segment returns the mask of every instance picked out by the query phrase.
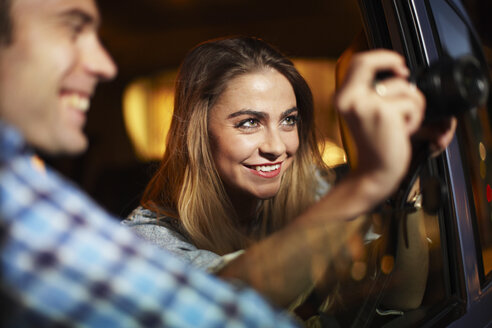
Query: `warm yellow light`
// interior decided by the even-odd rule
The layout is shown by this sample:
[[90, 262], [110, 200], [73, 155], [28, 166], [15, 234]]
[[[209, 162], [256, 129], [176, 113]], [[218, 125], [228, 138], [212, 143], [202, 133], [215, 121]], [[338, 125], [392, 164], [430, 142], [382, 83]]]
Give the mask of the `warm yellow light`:
[[123, 102], [123, 113], [127, 131], [132, 142], [137, 156], [143, 160], [153, 160], [161, 158], [165, 149], [165, 141], [172, 117], [174, 98], [174, 91], [173, 84], [176, 73], [173, 71], [154, 78], [137, 80], [129, 86], [125, 92]]
[[[177, 72], [173, 70], [154, 76], [140, 79], [132, 83], [125, 91], [123, 102], [123, 112], [126, 128], [135, 150], [137, 156], [143, 160], [156, 160], [162, 158], [165, 148], [165, 142], [172, 117], [174, 97], [174, 82]], [[331, 99], [335, 86], [335, 61], [328, 59], [293, 59], [295, 66], [304, 77], [312, 90], [315, 110], [316, 126], [324, 142], [319, 146], [323, 150], [323, 159], [330, 167], [346, 162], [345, 153], [341, 147], [338, 118], [333, 108]]]
[[338, 165], [343, 164], [347, 161], [345, 152], [342, 147], [338, 146], [334, 141], [326, 140], [320, 143], [319, 147], [322, 153], [322, 157], [325, 164], [326, 164], [330, 167], [334, 167]]
[[332, 97], [335, 89], [335, 73], [336, 61], [328, 59], [304, 59], [293, 59], [294, 65], [305, 79], [310, 87], [313, 95], [316, 123], [316, 127], [320, 133], [323, 140], [319, 146], [322, 153], [323, 160], [327, 165], [331, 167], [346, 163], [346, 154], [341, 146], [342, 144], [340, 135], [338, 115], [334, 109], [332, 101]]
[[335, 71], [336, 61], [329, 59], [293, 59], [294, 65], [305, 79], [310, 87], [313, 95], [316, 122], [316, 126], [323, 139], [329, 139], [341, 145], [341, 141], [339, 129], [338, 116], [333, 106], [332, 98], [335, 88]]
[[123, 105], [123, 114], [126, 127], [128, 133], [138, 154], [142, 157], [147, 157], [143, 154], [139, 152], [146, 152], [147, 133], [146, 126], [146, 116], [145, 114], [147, 102], [146, 92], [147, 90], [142, 83], [137, 82], [130, 86], [124, 94]]
[[394, 257], [391, 255], [384, 255], [382, 259], [381, 260], [381, 271], [385, 274], [389, 274], [393, 271], [394, 265]]
[[486, 160], [487, 152], [485, 147], [483, 143], [481, 141], [479, 144], [479, 152], [481, 160], [484, 161]]

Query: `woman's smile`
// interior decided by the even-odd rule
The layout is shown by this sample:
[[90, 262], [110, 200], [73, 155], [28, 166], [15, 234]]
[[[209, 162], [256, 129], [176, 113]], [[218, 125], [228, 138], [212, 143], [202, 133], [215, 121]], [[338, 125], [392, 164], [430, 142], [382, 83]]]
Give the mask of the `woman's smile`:
[[281, 171], [281, 169], [282, 163], [273, 163], [275, 164], [270, 164], [254, 165], [250, 166], [248, 165], [244, 165], [249, 169], [250, 169], [252, 173], [257, 175], [263, 178], [273, 178], [279, 175]]

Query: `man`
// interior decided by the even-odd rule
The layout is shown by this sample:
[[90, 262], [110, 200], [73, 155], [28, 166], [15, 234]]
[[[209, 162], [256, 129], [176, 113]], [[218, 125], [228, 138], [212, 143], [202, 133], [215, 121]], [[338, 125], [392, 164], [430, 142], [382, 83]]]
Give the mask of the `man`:
[[229, 326], [240, 327], [295, 326], [291, 320], [274, 310], [253, 292], [247, 289], [237, 289], [189, 267], [162, 251], [147, 245], [120, 225], [79, 190], [36, 159], [33, 148], [51, 155], [80, 153], [87, 148], [87, 140], [82, 131], [90, 101], [97, 83], [115, 77], [116, 67], [98, 40], [97, 31], [100, 19], [94, 0], [0, 0], [0, 164], [1, 292], [5, 326], [33, 326], [38, 327], [67, 326], [120, 327], [139, 326], [146, 327], [167, 326], [192, 327]]

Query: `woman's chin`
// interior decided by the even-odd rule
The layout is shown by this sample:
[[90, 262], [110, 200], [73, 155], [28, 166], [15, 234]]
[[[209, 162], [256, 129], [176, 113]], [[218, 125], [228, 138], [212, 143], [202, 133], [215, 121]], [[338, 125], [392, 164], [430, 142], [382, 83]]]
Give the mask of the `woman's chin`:
[[277, 188], [269, 190], [261, 190], [256, 191], [254, 196], [258, 199], [261, 200], [266, 200], [272, 198], [277, 195], [279, 189]]

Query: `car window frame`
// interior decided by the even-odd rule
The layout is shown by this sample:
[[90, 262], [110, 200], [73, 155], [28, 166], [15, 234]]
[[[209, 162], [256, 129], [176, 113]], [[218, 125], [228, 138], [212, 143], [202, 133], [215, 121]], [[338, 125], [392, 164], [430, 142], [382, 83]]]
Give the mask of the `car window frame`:
[[[456, 136], [448, 149], [439, 157], [428, 162], [427, 169], [441, 180], [447, 188], [447, 196], [441, 209], [439, 215], [443, 245], [443, 260], [447, 261], [447, 268], [445, 277], [449, 295], [440, 313], [424, 325], [428, 326], [452, 322], [463, 315], [469, 307], [475, 300], [477, 293], [486, 292], [490, 287], [490, 281], [478, 286], [475, 281], [484, 281], [483, 277], [476, 279], [481, 275], [477, 267], [481, 262], [477, 252], [476, 238], [469, 238], [470, 234], [476, 237], [476, 225], [474, 219], [476, 215], [469, 183], [465, 176], [465, 168]], [[393, 0], [371, 1], [359, 0], [360, 7], [367, 39], [371, 48], [387, 48], [395, 50], [405, 56], [407, 63], [412, 70], [429, 64], [443, 55], [438, 48], [438, 42], [435, 38], [436, 33], [433, 18], [428, 16], [430, 12], [427, 0], [417, 0], [399, 1]], [[463, 257], [463, 249], [475, 249], [472, 256]], [[458, 4], [456, 10], [463, 15], [464, 9], [462, 5]], [[465, 14], [463, 19], [471, 29], [469, 18]]]

